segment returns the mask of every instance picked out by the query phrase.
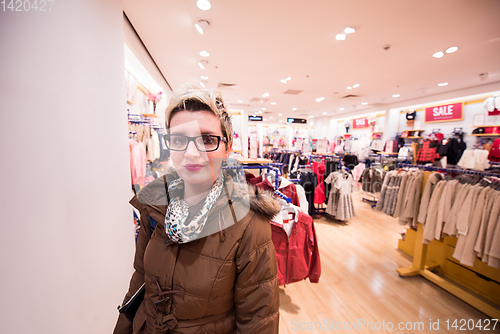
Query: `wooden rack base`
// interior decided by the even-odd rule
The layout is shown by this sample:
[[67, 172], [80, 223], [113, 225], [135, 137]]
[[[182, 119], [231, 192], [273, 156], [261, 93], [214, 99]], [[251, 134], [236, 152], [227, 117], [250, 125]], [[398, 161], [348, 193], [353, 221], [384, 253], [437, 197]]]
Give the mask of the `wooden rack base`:
[[[413, 255], [413, 266], [397, 269], [400, 276], [405, 277], [420, 275], [435, 284], [482, 312], [493, 319], [500, 319], [500, 310], [492, 305], [478, 298], [459, 286], [450, 282], [430, 271], [434, 269], [439, 265], [426, 265], [428, 245], [422, 243], [423, 237], [423, 226], [419, 222], [416, 234]], [[402, 249], [400, 244], [400, 249]]]

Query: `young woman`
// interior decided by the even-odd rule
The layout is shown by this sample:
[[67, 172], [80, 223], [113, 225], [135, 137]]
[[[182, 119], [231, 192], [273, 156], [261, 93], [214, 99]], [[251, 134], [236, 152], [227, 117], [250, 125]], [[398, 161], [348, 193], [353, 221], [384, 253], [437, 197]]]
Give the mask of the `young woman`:
[[138, 239], [134, 264], [135, 269], [125, 301], [145, 283], [145, 295], [131, 323], [122, 313], [119, 317], [113, 333], [193, 333], [219, 334], [232, 333], [278, 333], [278, 312], [279, 304], [277, 270], [269, 220], [280, 211], [279, 203], [269, 194], [239, 184], [223, 171], [222, 164], [230, 155], [233, 133], [231, 121], [220, 94], [215, 91], [189, 87], [184, 91], [173, 96], [166, 111], [166, 129], [165, 142], [170, 151], [174, 168], [169, 173], [146, 186], [130, 201], [141, 213], [141, 227]]

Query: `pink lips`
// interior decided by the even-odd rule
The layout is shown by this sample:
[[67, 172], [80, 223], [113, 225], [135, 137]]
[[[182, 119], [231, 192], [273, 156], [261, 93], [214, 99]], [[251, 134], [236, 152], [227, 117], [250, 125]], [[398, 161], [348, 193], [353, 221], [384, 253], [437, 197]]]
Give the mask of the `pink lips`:
[[188, 165], [184, 165], [184, 169], [185, 168], [189, 171], [197, 171], [205, 166], [197, 164], [186, 164]]

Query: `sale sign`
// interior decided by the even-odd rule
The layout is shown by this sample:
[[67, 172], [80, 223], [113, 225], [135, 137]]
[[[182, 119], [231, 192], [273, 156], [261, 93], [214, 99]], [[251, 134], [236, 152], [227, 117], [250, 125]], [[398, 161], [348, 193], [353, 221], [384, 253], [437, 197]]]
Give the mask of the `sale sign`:
[[368, 128], [369, 126], [368, 118], [364, 117], [362, 118], [357, 118], [353, 120], [353, 129]]
[[463, 102], [458, 103], [429, 107], [425, 109], [425, 123], [439, 122], [454, 121], [458, 121], [463, 120]]

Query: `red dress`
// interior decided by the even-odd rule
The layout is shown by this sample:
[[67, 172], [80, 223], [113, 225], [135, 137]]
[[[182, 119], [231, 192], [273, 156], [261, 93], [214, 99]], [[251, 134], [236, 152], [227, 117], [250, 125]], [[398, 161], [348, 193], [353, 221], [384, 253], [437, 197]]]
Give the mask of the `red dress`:
[[318, 182], [318, 184], [316, 187], [314, 197], [314, 203], [317, 204], [322, 204], [326, 202], [325, 187], [325, 185], [323, 181], [324, 179], [324, 175], [326, 171], [326, 168], [324, 164], [319, 162], [312, 162], [312, 169], [315, 174], [316, 174]]

